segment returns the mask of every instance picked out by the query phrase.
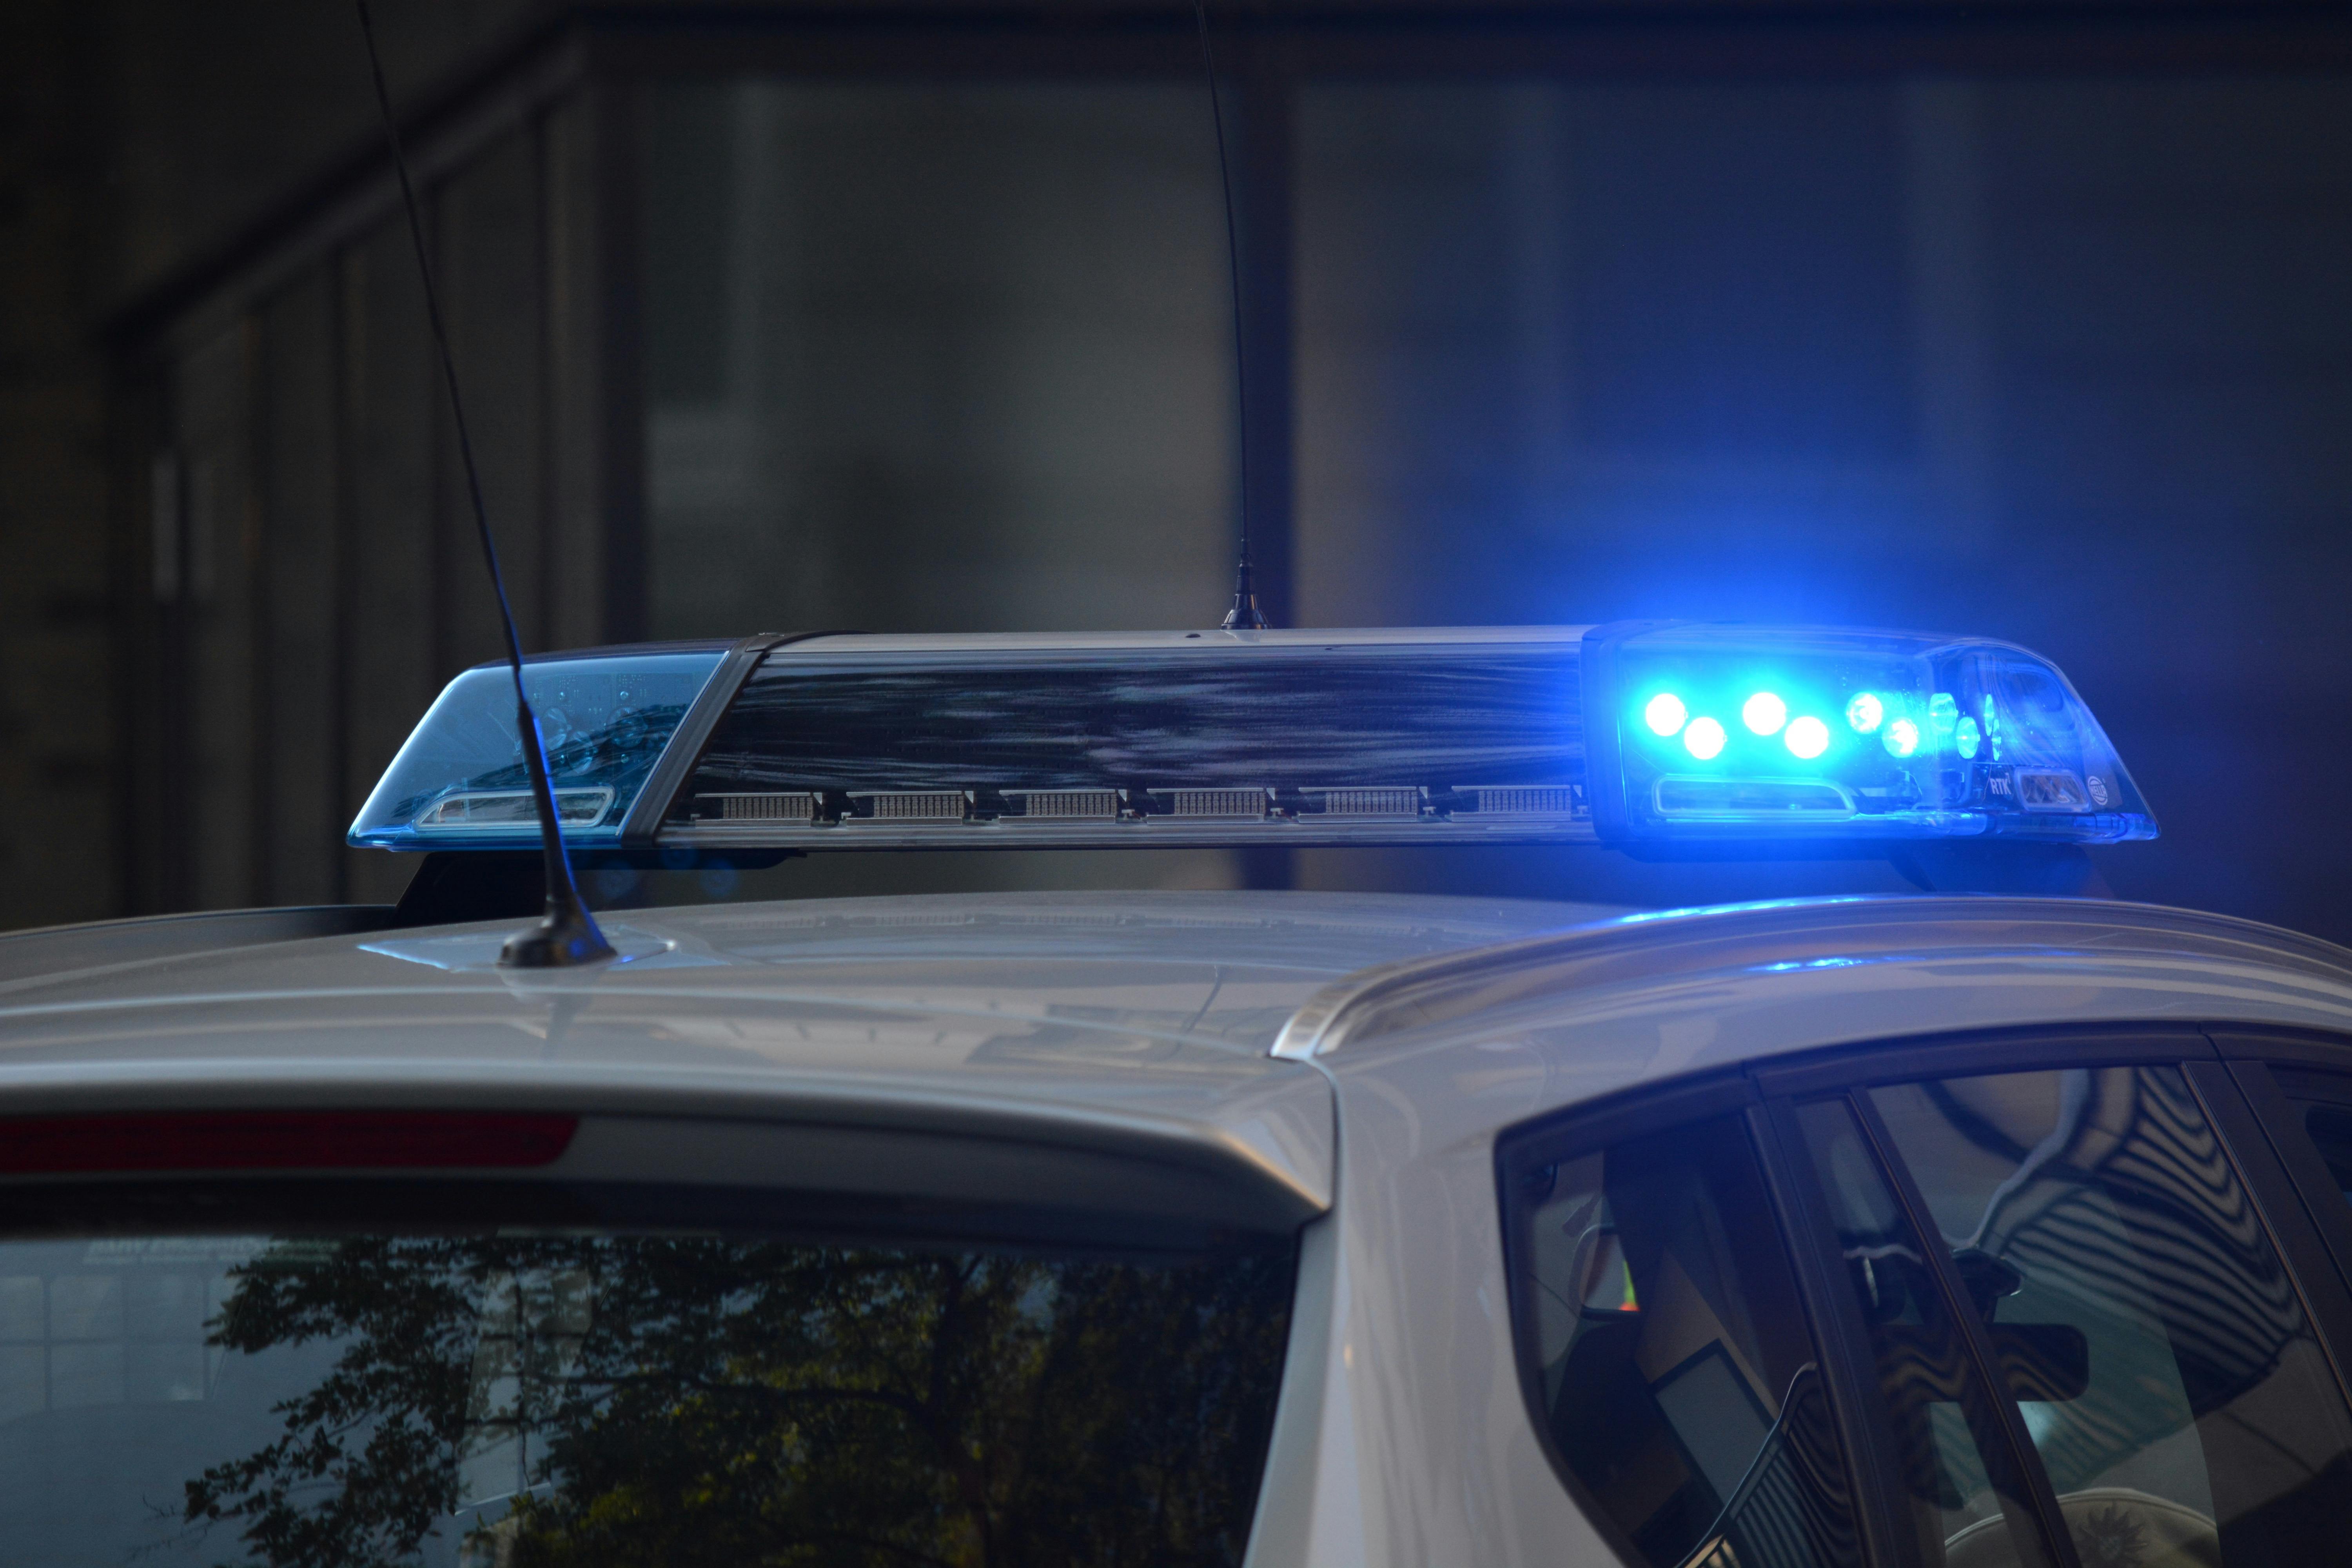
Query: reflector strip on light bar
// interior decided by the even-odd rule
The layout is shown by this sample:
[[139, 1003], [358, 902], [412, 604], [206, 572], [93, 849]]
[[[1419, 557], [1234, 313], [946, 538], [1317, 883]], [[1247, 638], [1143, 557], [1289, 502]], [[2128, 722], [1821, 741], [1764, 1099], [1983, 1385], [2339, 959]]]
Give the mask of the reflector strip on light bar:
[[577, 1130], [577, 1117], [523, 1113], [415, 1111], [280, 1111], [269, 1110], [0, 1119], [0, 1174], [68, 1174], [179, 1171], [529, 1168], [548, 1165], [563, 1154]]
[[[728, 647], [617, 649], [531, 664], [570, 839], [582, 850], [721, 855], [739, 849], [1531, 843], [1979, 837], [2104, 843], [2154, 836], [2155, 821], [2089, 710], [2049, 662], [2010, 644], [1895, 633], [1658, 623], [1591, 628], [761, 638]], [[503, 666], [465, 674], [433, 707], [354, 824], [351, 842], [393, 848], [535, 849]]]

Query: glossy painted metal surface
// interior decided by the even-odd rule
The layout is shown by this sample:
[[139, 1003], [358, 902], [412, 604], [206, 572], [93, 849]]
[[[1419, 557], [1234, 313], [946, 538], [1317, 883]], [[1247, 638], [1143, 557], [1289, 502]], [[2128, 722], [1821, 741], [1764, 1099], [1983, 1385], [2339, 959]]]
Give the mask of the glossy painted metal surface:
[[0, 932], [0, 984], [52, 975], [68, 971], [327, 936], [376, 931], [391, 925], [396, 914], [393, 905], [327, 905], [205, 911]]
[[2352, 952], [2240, 921], [2114, 903], [2006, 899], [1824, 900], [1626, 917], [1588, 907], [1403, 898], [1218, 893], [885, 899], [630, 913], [609, 925], [628, 963], [525, 985], [490, 967], [504, 926], [333, 935], [169, 956], [126, 956], [97, 931], [80, 949], [49, 932], [37, 974], [1, 960], [0, 1114], [143, 1105], [306, 1103], [554, 1105], [613, 1119], [604, 1156], [615, 1171], [648, 1172], [719, 1126], [884, 1128], [908, 1142], [767, 1143], [730, 1131], [743, 1168], [820, 1171], [837, 1160], [897, 1169], [926, 1141], [993, 1147], [1041, 1182], [1086, 1181], [1085, 1152], [1144, 1148], [1259, 1176], [1302, 1217], [1301, 1272], [1282, 1404], [1249, 1560], [1255, 1568], [1423, 1568], [1433, 1563], [1607, 1564], [1615, 1559], [1554, 1478], [1525, 1411], [1513, 1352], [1492, 1157], [1497, 1131], [1596, 1095], [1817, 1047], [2009, 1026], [2150, 1021], [2283, 1025], [2352, 1034]]
[[1494, 1163], [1497, 1131], [1630, 1086], [1813, 1047], [2010, 1026], [2242, 1020], [2352, 1033], [2352, 952], [2226, 918], [2100, 901], [1924, 898], [1820, 900], [1629, 918], [1483, 952], [1400, 963], [1337, 985], [1293, 1020], [1282, 1049], [1330, 1073], [1339, 1099], [1342, 1159], [1333, 1213], [1314, 1223], [1286, 1388], [1306, 1408], [1285, 1408], [1257, 1563], [1405, 1568], [1440, 1562], [1612, 1564], [1618, 1561], [1553, 1476], [1525, 1409], [1512, 1345]]
[[[1594, 1095], [1643, 1078], [1853, 1039], [2018, 1023], [2196, 1016], [2216, 1005], [2255, 1009], [2264, 1022], [2334, 1024], [2352, 963], [2352, 950], [2233, 917], [2106, 900], [1920, 896], [1818, 899], [1635, 914], [1467, 953], [1395, 961], [1326, 988], [1286, 1024], [1273, 1054], [1296, 1059], [1456, 1026], [1525, 1002], [1564, 1028], [1578, 1018], [1616, 1041], [1610, 1020], [1705, 1016], [1715, 1022], [1706, 1045], [1663, 1046], [1620, 1080], [1596, 1079]], [[1591, 1058], [1599, 1038], [1579, 1037], [1579, 1057]]]
[[605, 923], [625, 963], [527, 981], [494, 966], [508, 925], [358, 933], [157, 957], [125, 956], [121, 930], [93, 930], [81, 950], [47, 936], [39, 972], [0, 981], [0, 1116], [159, 1105], [498, 1105], [656, 1117], [752, 1117], [1085, 1145], [1155, 1146], [1180, 1162], [1224, 1161], [1294, 1194], [1303, 1214], [1328, 1205], [1333, 1163], [1329, 1092], [1318, 1075], [1265, 1055], [1284, 1019], [1317, 988], [1365, 963], [1506, 940], [1595, 913], [1576, 906], [1371, 897], [1175, 895], [1012, 895], [702, 907], [613, 915]]

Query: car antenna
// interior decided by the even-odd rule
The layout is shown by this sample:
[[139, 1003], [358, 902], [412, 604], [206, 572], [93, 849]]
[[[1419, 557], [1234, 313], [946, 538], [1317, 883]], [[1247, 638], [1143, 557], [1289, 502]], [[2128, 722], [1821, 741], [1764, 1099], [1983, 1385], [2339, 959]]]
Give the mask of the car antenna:
[[1213, 114], [1223, 204], [1235, 358], [1240, 493], [1239, 542], [1234, 601], [1221, 626], [1225, 631], [1265, 629], [1268, 626], [1255, 593], [1252, 560], [1249, 546], [1249, 423], [1247, 413], [1245, 354], [1243, 328], [1243, 300], [1236, 224], [1229, 163], [1204, 0], [1194, 0], [1203, 69]]
[[547, 905], [540, 924], [509, 938], [501, 948], [499, 965], [519, 968], [569, 967], [616, 957], [581, 897], [564, 847], [541, 735], [525, 689], [520, 637], [505, 585], [462, 409], [458, 382], [439, 304], [418, 207], [393, 111], [367, 0], [355, 0], [371, 66], [374, 88], [418, 265], [428, 318], [443, 370], [478, 539], [499, 609], [515, 690], [519, 732], [538, 819], [544, 858]]

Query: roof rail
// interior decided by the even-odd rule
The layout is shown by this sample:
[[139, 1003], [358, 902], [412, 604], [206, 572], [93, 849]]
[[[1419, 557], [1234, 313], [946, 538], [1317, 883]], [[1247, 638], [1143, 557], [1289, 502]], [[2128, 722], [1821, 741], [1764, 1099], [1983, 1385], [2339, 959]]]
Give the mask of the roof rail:
[[2278, 928], [2228, 916], [2107, 900], [1970, 896], [1861, 896], [1784, 900], [1639, 914], [1496, 945], [1370, 967], [1325, 987], [1292, 1016], [1268, 1054], [1300, 1060], [1518, 1004], [1626, 982], [1650, 982], [1736, 971], [1790, 970], [1905, 961], [1929, 952], [1939, 957], [2021, 951], [2095, 951], [2103, 956], [2250, 961], [2352, 984], [2352, 950]]

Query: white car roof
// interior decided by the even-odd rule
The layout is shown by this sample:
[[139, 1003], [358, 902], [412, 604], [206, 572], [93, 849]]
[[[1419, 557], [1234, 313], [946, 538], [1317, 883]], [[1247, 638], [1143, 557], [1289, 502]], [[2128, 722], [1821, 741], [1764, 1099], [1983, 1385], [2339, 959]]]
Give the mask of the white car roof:
[[494, 963], [513, 922], [272, 940], [236, 920], [64, 930], [0, 942], [0, 1115], [184, 1106], [534, 1104], [587, 1112], [777, 1117], [1150, 1143], [1247, 1162], [1311, 1213], [1329, 1201], [1332, 1118], [1319, 1075], [1267, 1053], [1287, 1017], [1320, 987], [1370, 964], [1494, 943], [1608, 914], [1591, 906], [1437, 898], [1180, 892], [1144, 894], [1013, 894], [839, 900], [667, 909], [607, 915], [604, 926], [624, 963], [522, 977]]
[[[662, 909], [608, 917], [623, 964], [524, 976], [494, 965], [512, 922], [273, 940], [240, 939], [236, 919], [71, 929], [0, 941], [0, 1114], [266, 1104], [540, 1105], [594, 1114], [772, 1117], [1153, 1147], [1173, 1158], [1241, 1165], [1303, 1216], [1329, 1204], [1335, 1159], [1332, 1108], [1318, 1073], [1377, 1057], [1391, 1074], [1419, 1048], [1506, 1038], [1549, 1079], [1534, 1104], [1562, 1105], [1674, 1075], [1841, 1043], [2004, 1026], [2164, 1020], [2352, 1030], [2352, 952], [2228, 917], [2105, 901], [1994, 898], [1828, 899], [1646, 915], [1562, 903], [1344, 894], [1172, 892], [924, 896]], [[1423, 1086], [1434, 1117], [1466, 1133], [1484, 1112], [1448, 1067]]]

